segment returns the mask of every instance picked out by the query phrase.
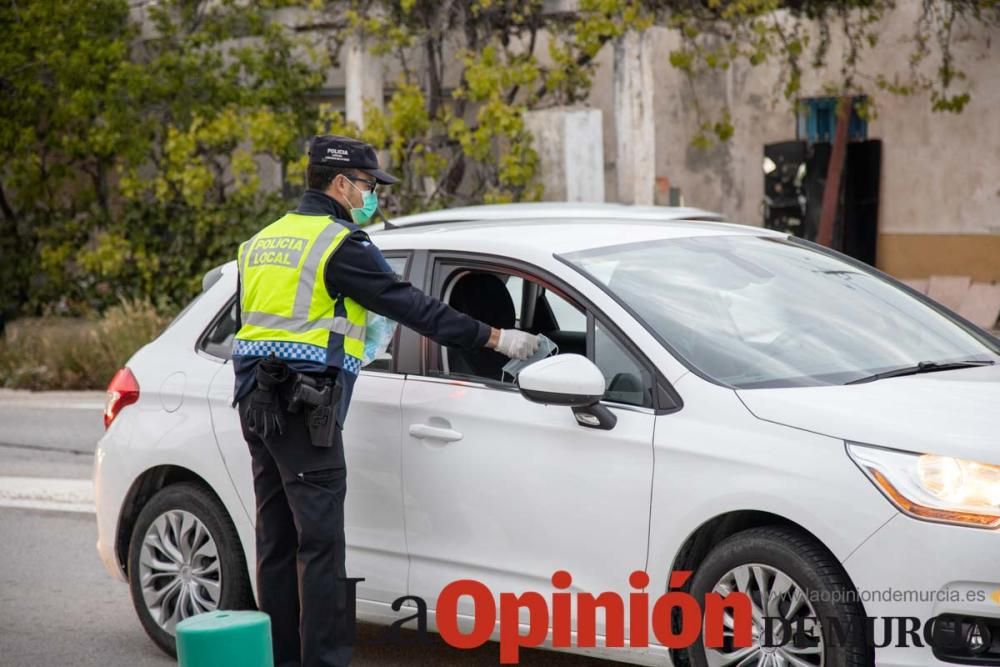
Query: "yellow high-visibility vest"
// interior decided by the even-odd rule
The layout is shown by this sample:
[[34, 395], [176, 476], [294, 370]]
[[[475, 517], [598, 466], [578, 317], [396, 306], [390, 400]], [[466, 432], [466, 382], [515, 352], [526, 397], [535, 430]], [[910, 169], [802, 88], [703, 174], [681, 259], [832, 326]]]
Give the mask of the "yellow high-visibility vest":
[[240, 245], [238, 256], [240, 281], [241, 327], [235, 336], [233, 356], [275, 356], [288, 360], [316, 361], [357, 374], [363, 356], [367, 310], [349, 297], [339, 295], [335, 298], [328, 293], [323, 277], [326, 261], [350, 233], [350, 228], [330, 216], [290, 212]]

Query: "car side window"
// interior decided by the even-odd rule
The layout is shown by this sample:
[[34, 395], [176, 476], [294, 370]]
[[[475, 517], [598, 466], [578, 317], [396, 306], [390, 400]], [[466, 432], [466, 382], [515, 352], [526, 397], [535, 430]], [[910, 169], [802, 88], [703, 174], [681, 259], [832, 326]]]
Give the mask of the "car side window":
[[608, 332], [599, 322], [595, 322], [593, 334], [593, 361], [601, 371], [605, 379], [605, 389], [604, 400], [643, 407], [652, 407], [654, 381], [649, 371], [632, 356], [615, 337]]
[[514, 304], [515, 310], [515, 326], [520, 327], [521, 317], [522, 292], [524, 281], [520, 276], [503, 276], [509, 294]]
[[[605, 379], [605, 401], [652, 408], [654, 380], [649, 370], [632, 355], [617, 338], [595, 319], [593, 329], [588, 331], [588, 314], [579, 306], [538, 282], [503, 272], [475, 269], [455, 268], [446, 276], [442, 297], [449, 305], [497, 328], [517, 328], [543, 334], [558, 344], [558, 354], [573, 353], [589, 357], [601, 371]], [[437, 363], [432, 363], [430, 372], [465, 379], [477, 379], [512, 384], [514, 379], [501, 371], [508, 358], [492, 350], [485, 349], [470, 351], [453, 348], [442, 348]]]
[[199, 349], [209, 355], [226, 360], [230, 358], [235, 335], [237, 331], [236, 315], [237, 307], [235, 296], [217, 315], [199, 342]]
[[[521, 279], [507, 273], [473, 269], [447, 267], [443, 286], [438, 293], [442, 300], [453, 308], [498, 329], [516, 328], [521, 297]], [[512, 385], [513, 379], [501, 369], [509, 360], [506, 356], [485, 347], [474, 350], [438, 346], [429, 367], [429, 374], [453, 376], [462, 379], [498, 382]]]
[[586, 332], [586, 313], [570, 303], [559, 295], [543, 290], [540, 296], [548, 306], [552, 314], [555, 323], [559, 331]]

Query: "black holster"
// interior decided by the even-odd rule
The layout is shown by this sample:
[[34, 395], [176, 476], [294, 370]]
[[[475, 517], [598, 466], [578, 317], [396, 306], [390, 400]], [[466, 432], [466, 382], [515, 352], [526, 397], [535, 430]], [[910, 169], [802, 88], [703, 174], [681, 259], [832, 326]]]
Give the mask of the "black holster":
[[318, 447], [333, 447], [335, 440], [336, 416], [343, 388], [331, 378], [316, 378], [297, 372], [291, 385], [288, 401], [288, 411], [292, 413], [303, 411], [309, 431], [312, 445]]

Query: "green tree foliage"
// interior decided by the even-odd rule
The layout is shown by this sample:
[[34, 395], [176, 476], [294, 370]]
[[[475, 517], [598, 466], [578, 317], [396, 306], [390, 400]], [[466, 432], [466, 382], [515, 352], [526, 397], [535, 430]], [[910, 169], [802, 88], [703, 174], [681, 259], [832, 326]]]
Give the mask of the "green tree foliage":
[[324, 25], [337, 25], [342, 37], [360, 37], [399, 72], [384, 110], [368, 108], [363, 129], [347, 124], [339, 113], [328, 114], [326, 121], [332, 130], [359, 137], [386, 151], [404, 181], [389, 192], [393, 210], [404, 212], [479, 202], [494, 203], [537, 199], [543, 194], [536, 178], [539, 161], [524, 120], [525, 111], [586, 100], [596, 55], [605, 43], [629, 29], [642, 29], [650, 25], [648, 14], [633, 0], [582, 0], [574, 12], [551, 11], [542, 0], [471, 0], [466, 2], [431, 0], [351, 0], [346, 11], [344, 2], [313, 2], [313, 6], [329, 16]]
[[0, 233], [2, 310], [85, 312], [117, 303], [120, 298], [151, 296], [161, 304], [186, 300], [195, 289], [204, 270], [232, 255], [237, 243], [284, 207], [279, 193], [259, 188], [263, 157], [284, 163], [302, 153], [302, 138], [315, 121], [315, 113], [304, 101], [321, 83], [322, 53], [313, 61], [294, 51], [293, 36], [258, 4], [224, 0], [212, 2], [165, 1], [145, 4], [147, 15], [140, 26], [125, 0], [66, 0], [62, 2], [7, 2], [0, 5], [0, 26], [6, 41], [0, 55], [0, 156]]

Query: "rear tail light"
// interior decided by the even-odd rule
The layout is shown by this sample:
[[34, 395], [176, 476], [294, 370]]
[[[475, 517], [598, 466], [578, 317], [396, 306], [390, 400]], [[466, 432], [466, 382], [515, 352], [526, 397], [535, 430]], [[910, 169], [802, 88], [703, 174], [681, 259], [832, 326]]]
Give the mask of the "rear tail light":
[[136, 402], [139, 398], [140, 389], [135, 377], [128, 368], [124, 367], [115, 374], [108, 387], [106, 407], [104, 413], [104, 423], [107, 429], [123, 407]]

